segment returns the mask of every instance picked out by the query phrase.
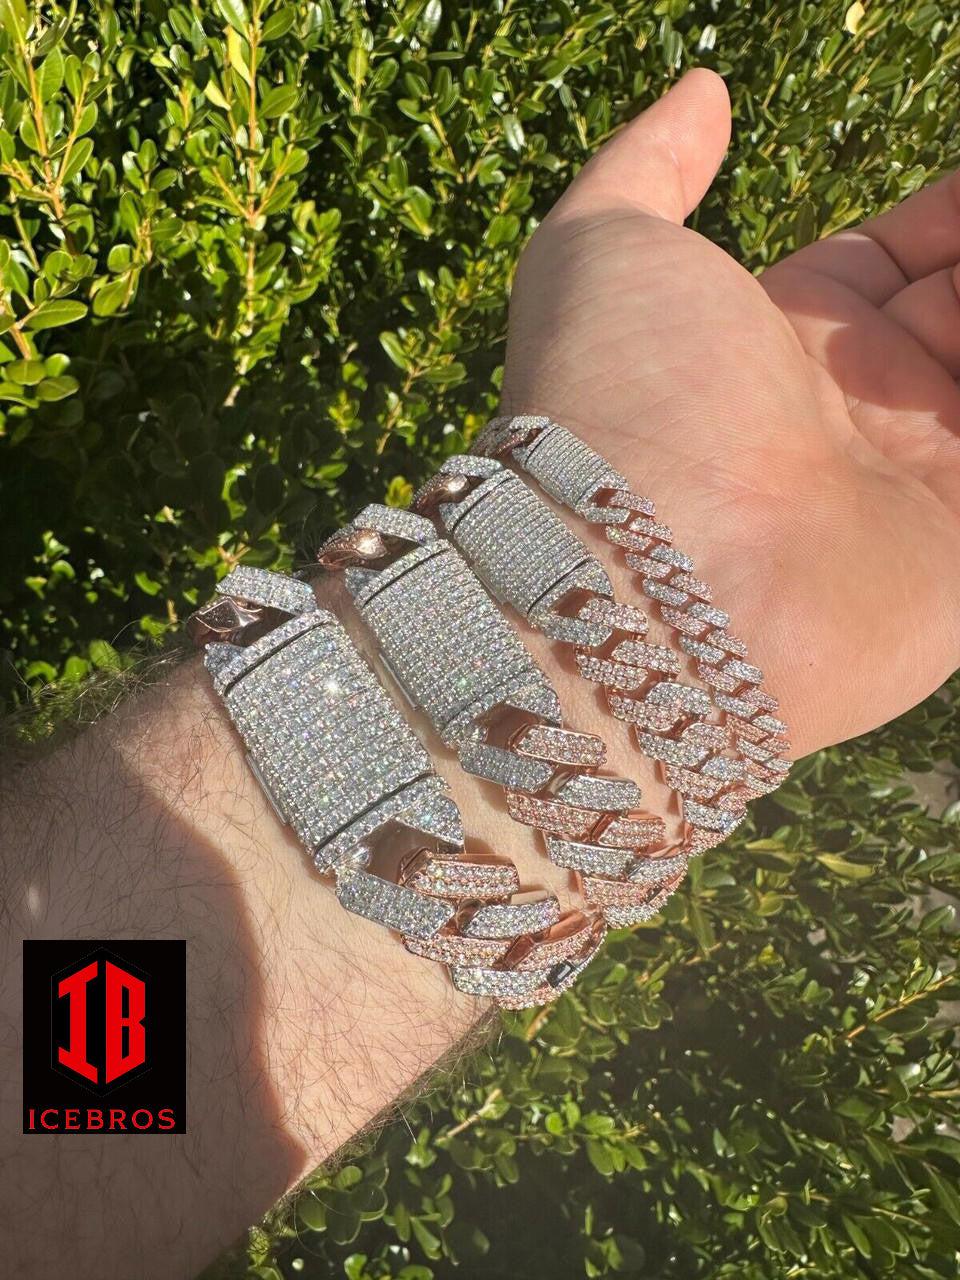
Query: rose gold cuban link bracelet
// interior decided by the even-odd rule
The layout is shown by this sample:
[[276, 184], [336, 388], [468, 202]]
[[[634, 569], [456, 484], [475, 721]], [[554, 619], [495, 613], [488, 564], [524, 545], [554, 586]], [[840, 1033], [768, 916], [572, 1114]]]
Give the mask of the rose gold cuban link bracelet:
[[[755, 765], [723, 755], [730, 738], [725, 727], [707, 722], [713, 710], [708, 692], [680, 682], [681, 658], [668, 646], [646, 643], [647, 617], [643, 610], [615, 599], [611, 582], [598, 559], [565, 523], [519, 476], [492, 458], [454, 454], [413, 498], [416, 510], [435, 514], [443, 529], [496, 599], [514, 608], [529, 623], [562, 644], [572, 646], [579, 675], [601, 686], [612, 714], [633, 726], [641, 753], [656, 762], [661, 778], [680, 801], [681, 831], [671, 850], [695, 855], [721, 842], [746, 812], [747, 801], [757, 794]], [[723, 819], [710, 812], [706, 826], [698, 823], [706, 800], [716, 809], [723, 798]]]
[[685, 855], [656, 856], [664, 840], [664, 821], [640, 809], [640, 790], [632, 780], [598, 774], [606, 753], [598, 735], [576, 731], [564, 724], [556, 691], [456, 549], [439, 537], [431, 521], [411, 512], [373, 505], [366, 508], [322, 547], [317, 560], [327, 569], [344, 569], [348, 590], [378, 644], [382, 658], [412, 704], [422, 710], [466, 771], [503, 787], [510, 816], [540, 832], [551, 860], [576, 874], [584, 896], [614, 926], [652, 918], [684, 877]]
[[333, 876], [338, 900], [344, 908], [398, 933], [409, 951], [447, 965], [455, 987], [469, 994], [490, 995], [503, 1007], [519, 1008], [551, 1002], [572, 983], [598, 949], [604, 933], [602, 923], [577, 910], [562, 912], [556, 896], [541, 890], [523, 893], [515, 865], [506, 857], [467, 855], [460, 814], [421, 743], [334, 616], [317, 607], [311, 586], [296, 578], [240, 565], [219, 582], [217, 599], [190, 618], [187, 632], [201, 648], [215, 688], [246, 748], [248, 763], [281, 821], [294, 830], [320, 873]]
[[[696, 673], [710, 691], [713, 703], [723, 714], [735, 757], [745, 765], [744, 785], [754, 796], [776, 789], [789, 771], [787, 727], [776, 715], [778, 701], [762, 688], [762, 671], [748, 661], [745, 643], [729, 632], [730, 615], [713, 604], [711, 588], [693, 574], [693, 560], [673, 544], [672, 530], [657, 519], [653, 501], [630, 490], [629, 482], [593, 449], [566, 428], [547, 416], [519, 415], [491, 420], [474, 441], [472, 451], [480, 456], [509, 458], [550, 496], [588, 522], [601, 526], [608, 541], [623, 552], [628, 567], [638, 576], [642, 592], [655, 603], [661, 618], [677, 635], [679, 647], [694, 660]], [[724, 824], [726, 814], [740, 802], [735, 791], [704, 798], [697, 811], [702, 821]]]

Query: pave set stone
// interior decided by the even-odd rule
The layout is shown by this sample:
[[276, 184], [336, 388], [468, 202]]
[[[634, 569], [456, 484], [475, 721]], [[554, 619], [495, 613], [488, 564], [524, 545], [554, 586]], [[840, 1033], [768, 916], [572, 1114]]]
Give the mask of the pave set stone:
[[498, 900], [508, 898], [520, 890], [519, 874], [512, 863], [480, 863], [463, 860], [432, 858], [427, 865], [403, 877], [403, 883], [422, 892], [444, 897]]
[[[286, 641], [282, 626], [259, 641], [259, 662], [230, 685], [224, 701], [253, 758], [276, 806], [318, 861], [334, 836], [355, 836], [354, 825], [378, 802], [433, 774], [430, 758], [332, 616], [316, 611], [301, 618], [314, 621], [311, 628]], [[271, 637], [276, 647], [273, 653], [261, 652]]]
[[[334, 871], [337, 899], [348, 910], [400, 933], [411, 951], [449, 964], [455, 985], [488, 993], [511, 1007], [554, 999], [599, 945], [594, 924], [588, 939], [551, 939], [563, 917], [557, 898], [548, 894], [522, 894], [516, 868], [507, 860], [465, 858], [461, 817], [421, 744], [333, 616], [314, 607], [313, 596], [263, 570], [232, 573], [225, 583], [251, 603], [282, 612], [300, 611], [249, 645], [208, 643], [205, 661], [214, 674], [229, 713], [248, 750], [249, 763], [281, 820], [292, 825], [320, 871]], [[387, 879], [371, 871], [372, 842], [383, 828], [397, 824], [434, 846], [406, 859], [399, 880]], [[493, 748], [545, 782], [554, 773], [550, 763]], [[379, 521], [380, 531], [401, 538], [423, 532], [408, 522]], [[523, 942], [513, 965], [508, 957]], [[522, 964], [523, 978], [510, 976]]]
[[[592, 501], [601, 490], [621, 490], [629, 487], [625, 478], [611, 467], [604, 459], [575, 436], [555, 424], [551, 423], [538, 433], [531, 443], [515, 450], [514, 455], [529, 474], [554, 498], [591, 520], [604, 521], [604, 510]], [[614, 508], [607, 512], [606, 518], [621, 524], [627, 517], [627, 511]]]
[[534, 759], [517, 752], [476, 740], [464, 742], [459, 751], [459, 759], [462, 766], [468, 772], [503, 786], [518, 790], [533, 792], [540, 790], [550, 781], [554, 772], [552, 765], [546, 761]]
[[[714, 735], [693, 736], [688, 731], [712, 711], [709, 694], [668, 679], [681, 673], [681, 657], [669, 647], [645, 642], [647, 623], [643, 612], [613, 601], [609, 581], [584, 544], [517, 475], [485, 457], [453, 455], [439, 469], [446, 485], [438, 481], [424, 489], [426, 510], [438, 502], [443, 528], [497, 599], [512, 606], [550, 637], [575, 644], [575, 660], [582, 676], [604, 687], [614, 714], [635, 724], [639, 746], [660, 765], [663, 778], [678, 793], [687, 837], [694, 838], [696, 828], [685, 803], [710, 800], [736, 785], [744, 803], [764, 782], [725, 758], [708, 774], [713, 752], [726, 749], [728, 734], [717, 727]], [[727, 618], [709, 603], [709, 587], [693, 576], [693, 560], [671, 544], [672, 531], [653, 517], [652, 503], [631, 499], [625, 480], [584, 445], [545, 419], [530, 420], [512, 432], [516, 455], [547, 491], [579, 512], [616, 501], [616, 511], [629, 513], [627, 522], [607, 526], [607, 538], [626, 552], [628, 564], [664, 588], [663, 599], [693, 601], [698, 615], [681, 638], [681, 649], [702, 662], [723, 669], [721, 680], [746, 679], [755, 671], [743, 662], [744, 646], [724, 630]], [[573, 620], [553, 612], [568, 585], [589, 563], [594, 593]], [[556, 823], [558, 815], [538, 798], [536, 803], [511, 802], [512, 815], [533, 825]], [[510, 786], [509, 763], [493, 756], [486, 771], [477, 764], [486, 749], [477, 746], [472, 770]], [[594, 809], [604, 802], [589, 796], [582, 779], [557, 794], [569, 804]], [[537, 792], [514, 771], [513, 791]], [[599, 649], [624, 625], [628, 632], [604, 653]], [[574, 625], [587, 622], [600, 628], [596, 634], [578, 635]], [[486, 448], [504, 447], [493, 431], [485, 436]], [[654, 702], [653, 693], [661, 684], [668, 687]], [[558, 834], [548, 824], [548, 839]], [[570, 825], [561, 833], [569, 840]]]
[[[711, 785], [691, 782], [695, 772], [703, 773], [706, 755], [694, 762], [691, 751], [660, 748], [660, 756], [672, 784], [686, 781], [683, 814], [690, 825], [689, 844], [704, 847], [717, 827], [699, 827], [695, 795], [720, 792], [723, 801], [738, 797], [741, 811], [747, 800], [775, 787], [790, 766], [784, 759], [786, 726], [774, 716], [777, 701], [759, 687], [763, 679], [760, 669], [746, 660], [746, 645], [728, 630], [729, 615], [713, 605], [710, 586], [694, 574], [693, 560], [674, 545], [672, 529], [657, 519], [652, 501], [634, 493], [601, 456], [552, 418], [497, 419], [482, 437], [483, 452], [510, 456], [548, 493], [573, 511], [604, 525], [607, 540], [624, 551], [626, 562], [639, 576], [643, 592], [658, 604], [662, 619], [679, 634], [679, 648], [695, 660], [695, 669], [716, 707], [727, 714], [725, 742], [717, 748], [754, 767], [713, 771]], [[620, 645], [607, 659], [592, 655], [580, 665], [584, 675], [606, 685], [612, 713], [635, 724], [643, 745], [671, 730], [667, 713], [658, 715], [647, 709], [645, 701], [628, 697], [639, 687], [631, 670], [639, 656], [636, 647]]]
[[539, 943], [513, 968], [457, 967], [452, 970], [454, 984], [462, 991], [473, 995], [493, 997], [506, 1007], [518, 1007], [555, 998], [573, 984], [596, 954], [605, 932], [589, 924], [586, 928], [566, 939]]
[[[442, 506], [439, 512], [448, 536], [497, 600], [510, 605], [527, 618], [545, 599], [580, 588], [609, 596], [613, 590], [604, 569], [577, 536], [514, 473], [501, 468], [460, 501]], [[450, 459], [446, 465], [455, 464], [459, 459]]]
[[468, 737], [473, 725], [463, 722], [462, 713], [468, 710], [473, 721], [505, 701], [504, 688], [511, 684], [522, 690], [541, 689], [555, 701], [555, 691], [456, 550], [449, 543], [437, 543], [406, 554], [367, 580], [355, 597], [360, 612], [375, 635], [388, 666], [414, 705], [421, 708], [444, 740], [455, 747]]
[[520, 754], [555, 763], [597, 768], [604, 763], [606, 749], [603, 740], [595, 735], [544, 724], [534, 724], [525, 727], [514, 741], [513, 747]]
[[351, 870], [337, 876], [336, 891], [339, 902], [348, 910], [414, 938], [423, 939], [433, 936], [455, 913], [455, 905], [440, 898], [429, 899], [411, 889], [391, 882], [362, 870]]
[[[663, 822], [630, 826], [641, 799], [640, 789], [629, 779], [600, 776], [592, 771], [603, 761], [604, 745], [597, 736], [570, 731], [560, 723], [556, 694], [456, 548], [418, 536], [418, 545], [410, 551], [399, 548], [393, 560], [347, 581], [361, 613], [375, 635], [385, 662], [412, 704], [424, 710], [437, 732], [456, 749], [465, 770], [504, 787], [509, 814], [518, 822], [541, 830], [551, 851], [551, 837], [582, 840], [624, 818], [611, 834], [626, 851], [633, 832], [642, 838], [629, 852], [644, 848], [653, 832], [663, 836]], [[534, 612], [585, 569], [590, 590], [610, 586], [585, 548], [517, 478], [491, 462], [480, 468], [455, 458], [444, 465], [449, 479], [480, 480], [472, 491], [464, 488], [461, 503], [439, 503], [448, 531], [483, 569], [495, 593], [522, 612]], [[514, 734], [507, 747], [487, 740], [487, 726], [506, 707], [539, 717]], [[525, 560], [512, 555], [529, 520], [540, 520], [539, 511], [547, 516], [542, 525], [547, 549], [561, 556], [553, 565], [552, 554]], [[666, 666], [664, 648], [642, 645], [645, 660]], [[439, 485], [424, 489], [428, 508], [447, 490]], [[519, 513], [511, 523], [509, 510]]]
[[462, 934], [467, 937], [501, 938], [530, 933], [536, 933], [550, 928], [560, 921], [560, 907], [556, 898], [550, 895], [533, 902], [496, 903], [480, 906], [462, 926]]
[[[230, 616], [198, 615], [193, 635], [207, 640], [205, 662], [249, 753], [250, 764], [281, 820], [291, 825], [321, 871], [334, 873], [338, 900], [346, 909], [399, 932], [411, 952], [448, 964], [456, 987], [515, 1008], [552, 999], [571, 984], [597, 951], [605, 929], [650, 921], [683, 879], [689, 858], [724, 839], [744, 819], [746, 801], [776, 787], [788, 770], [784, 724], [738, 636], [649, 500], [631, 491], [626, 479], [585, 443], [550, 418], [497, 419], [480, 434], [473, 454], [450, 457], [417, 497], [442, 524], [450, 542], [439, 538], [433, 521], [418, 513], [371, 504], [327, 543], [326, 567], [344, 568], [346, 583], [396, 682], [472, 774], [503, 786], [512, 818], [540, 830], [553, 861], [576, 874], [592, 911], [574, 924], [552, 893], [524, 893], [510, 860], [464, 855], [461, 817], [422, 745], [333, 616], [316, 608], [310, 584], [247, 565], [237, 566], [217, 587]], [[470, 569], [472, 565], [492, 595], [549, 636], [571, 646], [581, 675], [603, 686], [613, 715], [632, 724], [639, 744], [681, 799], [684, 831], [681, 845], [667, 846], [664, 820], [640, 811], [640, 789], [628, 779], [598, 775], [605, 754], [602, 738], [565, 727], [555, 690]], [[610, 579], [596, 556], [532, 489], [493, 456], [507, 452], [548, 495], [604, 530], [678, 639], [706, 689], [680, 683], [681, 657], [668, 646], [648, 643], [644, 610], [614, 599]], [[374, 873], [379, 838], [406, 829], [411, 847], [395, 880]], [[276, 613], [288, 616], [266, 634], [242, 644]], [[714, 705], [725, 719], [711, 723]]]

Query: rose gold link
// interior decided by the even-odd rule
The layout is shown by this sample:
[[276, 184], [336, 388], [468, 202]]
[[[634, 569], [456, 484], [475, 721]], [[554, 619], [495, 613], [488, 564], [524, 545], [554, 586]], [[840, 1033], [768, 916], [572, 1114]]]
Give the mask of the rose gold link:
[[611, 660], [622, 662], [648, 670], [670, 674], [678, 674], [681, 669], [680, 659], [670, 648], [660, 645], [655, 645], [633, 640], [624, 640], [617, 645], [611, 655]]
[[601, 811], [570, 806], [558, 801], [535, 797], [507, 790], [506, 795], [507, 805], [511, 816], [517, 821], [552, 834], [574, 838], [582, 838], [588, 834], [604, 815]]
[[512, 862], [486, 863], [475, 862], [465, 859], [449, 859], [429, 858], [424, 864], [401, 877], [401, 883], [407, 887], [432, 896], [451, 897], [468, 897], [486, 901], [507, 898], [520, 890], [519, 874]]
[[631, 632], [638, 636], [644, 636], [647, 632], [649, 624], [646, 614], [639, 608], [603, 597], [593, 596], [583, 607], [577, 615], [581, 620], [609, 626], [614, 629]]
[[425, 940], [404, 936], [404, 944], [411, 953], [448, 965], [461, 964], [487, 966], [500, 962], [512, 944], [511, 939], [497, 940], [464, 937], [458, 934], [441, 934]]
[[721, 629], [712, 629], [703, 637], [704, 641], [727, 651], [735, 656], [745, 659], [748, 652], [746, 644], [737, 637]]
[[582, 877], [583, 890], [587, 899], [599, 906], [624, 906], [643, 905], [656, 897], [667, 884], [678, 883], [682, 876], [675, 873], [658, 884], [625, 882], [598, 876], [586, 875]]
[[726, 785], [723, 780], [708, 777], [680, 766], [666, 765], [663, 770], [665, 779], [669, 786], [684, 795], [700, 801], [712, 801]]
[[667, 733], [686, 716], [683, 711], [670, 706], [647, 703], [641, 700], [609, 692], [606, 699], [612, 714], [619, 719], [656, 733]]
[[653, 516], [655, 509], [653, 501], [627, 490], [615, 490], [606, 500], [605, 505], [615, 508], [625, 508], [639, 513], [646, 516]]
[[752, 687], [739, 696], [745, 702], [754, 706], [757, 711], [775, 713], [779, 708], [779, 704], [777, 699], [766, 691], [756, 687]]
[[631, 521], [628, 527], [632, 532], [641, 534], [665, 544], [672, 543], [673, 533], [670, 527], [650, 518], [640, 517]]
[[686, 592], [707, 603], [712, 602], [712, 591], [708, 584], [686, 572], [682, 572], [670, 581], [670, 585]]
[[644, 851], [664, 842], [666, 835], [664, 821], [657, 817], [640, 818], [620, 817], [613, 820], [596, 839], [597, 843], [606, 847], [635, 849]]
[[742, 683], [740, 679], [720, 669], [699, 661], [696, 665], [697, 672], [700, 678], [711, 687], [727, 693], [735, 693]]
[[621, 526], [609, 526], [606, 535], [611, 543], [624, 549], [639, 552], [645, 552], [651, 545], [651, 538], [637, 531]]
[[[548, 967], [564, 959], [577, 958], [598, 945], [605, 931], [601, 924], [584, 917], [584, 923], [575, 931], [563, 937], [553, 938], [548, 935], [533, 942], [514, 963], [509, 951], [505, 957], [503, 966], [520, 971]], [[521, 949], [515, 944], [515, 949]]]
[[692, 741], [711, 750], [721, 751], [728, 744], [728, 735], [725, 729], [718, 725], [705, 722], [698, 722], [686, 729], [682, 736], [684, 741]]
[[750, 775], [737, 787], [737, 794], [741, 795], [747, 801], [758, 799], [776, 789], [780, 784], [780, 780], [773, 781], [768, 778], [762, 778], [757, 775]]
[[751, 722], [727, 713], [727, 724], [736, 739], [742, 738], [754, 743], [764, 743], [770, 736]]
[[722, 833], [692, 826], [683, 846], [688, 849], [691, 854], [701, 854], [723, 843], [726, 837]]
[[511, 746], [521, 755], [559, 764], [578, 765], [589, 768], [598, 767], [604, 762], [606, 751], [604, 740], [596, 735], [545, 725], [537, 724], [525, 726], [511, 742]]
[[668, 578], [673, 571], [673, 566], [633, 553], [629, 553], [624, 557], [629, 568], [644, 575], [645, 577], [660, 580]]
[[668, 625], [681, 632], [694, 638], [702, 638], [709, 625], [706, 621], [689, 616], [683, 609], [663, 604], [660, 609], [661, 616]]
[[574, 656], [582, 676], [591, 681], [625, 691], [634, 691], [639, 689], [647, 682], [648, 676], [645, 670], [623, 663], [618, 663], [579, 651]]

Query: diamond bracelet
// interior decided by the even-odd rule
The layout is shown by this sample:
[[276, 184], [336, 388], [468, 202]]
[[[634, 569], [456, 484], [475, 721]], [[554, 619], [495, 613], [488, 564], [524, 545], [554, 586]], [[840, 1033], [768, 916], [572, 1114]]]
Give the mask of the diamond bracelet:
[[323, 545], [317, 559], [326, 570], [341, 569], [359, 612], [377, 641], [382, 659], [411, 703], [423, 711], [442, 740], [456, 750], [461, 766], [468, 772], [503, 787], [509, 814], [518, 822], [540, 831], [548, 856], [577, 876], [584, 896], [608, 924], [621, 926], [652, 918], [681, 881], [686, 869], [685, 855], [658, 856], [664, 840], [664, 822], [640, 809], [640, 789], [631, 780], [597, 774], [606, 754], [603, 740], [564, 725], [556, 691], [453, 544], [439, 537], [432, 521], [408, 511], [370, 505]]
[[693, 561], [675, 546], [671, 529], [657, 520], [653, 501], [632, 491], [626, 478], [570, 430], [546, 416], [519, 415], [494, 419], [483, 428], [473, 443], [472, 453], [489, 458], [508, 458], [546, 493], [585, 520], [602, 528], [608, 541], [624, 553], [627, 566], [638, 575], [642, 592], [656, 604], [659, 615], [678, 637], [679, 647], [695, 660], [696, 673], [710, 691], [713, 703], [725, 716], [725, 724], [737, 757], [749, 772], [751, 789], [773, 791], [789, 772], [787, 725], [776, 716], [778, 701], [762, 688], [763, 675], [759, 668], [748, 662], [745, 643], [729, 632], [729, 614], [713, 605], [711, 588], [693, 574]]
[[346, 909], [398, 933], [409, 951], [447, 965], [454, 985], [464, 993], [492, 997], [503, 1007], [519, 1008], [549, 1003], [570, 985], [594, 955], [605, 932], [601, 923], [579, 911], [562, 912], [556, 897], [543, 891], [523, 892], [515, 865], [506, 858], [466, 854], [460, 814], [421, 743], [333, 615], [316, 607], [313, 590], [305, 581], [241, 565], [219, 582], [216, 600], [190, 617], [187, 631], [204, 652], [204, 663], [247, 752], [249, 765], [281, 821], [293, 828], [319, 872], [333, 876], [338, 901]]
[[514, 608], [527, 622], [561, 644], [572, 646], [579, 675], [602, 686], [612, 715], [631, 724], [642, 753], [656, 762], [662, 779], [680, 801], [681, 837], [671, 850], [695, 855], [721, 842], [744, 819], [747, 801], [770, 789], [758, 766], [722, 754], [729, 744], [728, 730], [707, 720], [714, 708], [705, 690], [680, 682], [680, 658], [668, 646], [646, 643], [647, 616], [639, 607], [616, 600], [611, 583], [600, 562], [559, 516], [515, 473], [492, 458], [454, 454], [413, 498], [414, 510], [435, 515], [447, 535], [497, 600]]

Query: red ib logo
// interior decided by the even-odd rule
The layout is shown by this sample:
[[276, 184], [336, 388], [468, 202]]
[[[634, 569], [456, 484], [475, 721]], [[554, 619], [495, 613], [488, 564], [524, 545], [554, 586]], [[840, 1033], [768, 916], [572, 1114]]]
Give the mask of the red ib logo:
[[147, 986], [142, 977], [102, 949], [87, 956], [78, 966], [56, 975], [53, 980], [54, 1022], [60, 1033], [54, 1040], [54, 1066], [100, 1092], [106, 1092], [118, 1081], [145, 1066], [147, 1054]]

